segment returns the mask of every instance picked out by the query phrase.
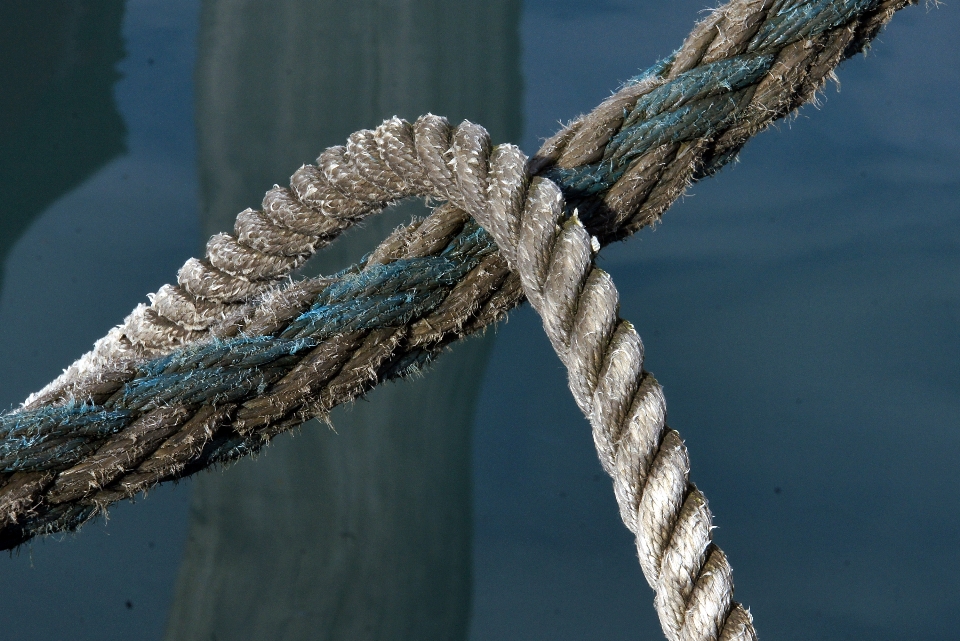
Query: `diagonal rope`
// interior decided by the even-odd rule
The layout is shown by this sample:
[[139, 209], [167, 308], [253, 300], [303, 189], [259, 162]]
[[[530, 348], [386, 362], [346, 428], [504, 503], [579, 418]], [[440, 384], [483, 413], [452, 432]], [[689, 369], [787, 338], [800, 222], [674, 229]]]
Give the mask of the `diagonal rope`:
[[[710, 513], [702, 496], [689, 481], [687, 453], [677, 434], [664, 426], [665, 407], [658, 383], [642, 369], [642, 344], [630, 325], [618, 318], [616, 289], [591, 260], [601, 246], [656, 220], [691, 181], [707, 176], [729, 161], [751, 136], [810, 99], [841, 60], [862, 50], [905, 0], [734, 0], [701, 22], [679, 50], [555, 136], [529, 161], [511, 146], [492, 147], [485, 130], [468, 122], [452, 128], [444, 119], [427, 115], [413, 124], [394, 118], [372, 131], [359, 131], [292, 176], [290, 188], [274, 187], [259, 210], [241, 212], [233, 235], [213, 236], [204, 259], [187, 261], [175, 286], [164, 287], [61, 376], [0, 422], [0, 545], [11, 548], [38, 534], [76, 528], [108, 505], [155, 485], [255, 451], [277, 434], [353, 398], [382, 381], [418, 370], [452, 341], [496, 321], [526, 296], [543, 318], [547, 334], [569, 371], [571, 391], [592, 425], [600, 460], [612, 477], [623, 520], [636, 535], [639, 555], [668, 638], [753, 638], [749, 615], [733, 601], [729, 565], [710, 539]], [[289, 273], [349, 225], [410, 195], [445, 201], [426, 218], [397, 230], [360, 263], [333, 277], [290, 282]]]

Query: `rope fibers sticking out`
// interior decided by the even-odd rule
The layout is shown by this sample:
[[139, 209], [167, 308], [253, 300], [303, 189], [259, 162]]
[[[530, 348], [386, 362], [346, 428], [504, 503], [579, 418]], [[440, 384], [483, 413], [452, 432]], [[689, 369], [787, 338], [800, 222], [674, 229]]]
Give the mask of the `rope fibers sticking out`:
[[[624, 524], [635, 534], [643, 573], [656, 592], [655, 603], [667, 639], [755, 639], [750, 615], [734, 600], [730, 565], [711, 539], [711, 516], [704, 497], [689, 480], [688, 454], [677, 433], [666, 427], [664, 397], [654, 377], [643, 369], [643, 346], [632, 326], [618, 317], [618, 295], [609, 276], [592, 263], [600, 247], [655, 221], [692, 181], [710, 175], [732, 159], [749, 138], [809, 100], [841, 61], [863, 50], [906, 0], [733, 0], [698, 24], [679, 50], [551, 138], [532, 160], [510, 145], [492, 146], [484, 128], [428, 115], [411, 124], [394, 117], [372, 131], [359, 131], [292, 175], [290, 186], [267, 191], [261, 209], [241, 211], [232, 234], [217, 234], [209, 241], [205, 258], [186, 261], [175, 285], [164, 286], [59, 377], [0, 420], [0, 546], [10, 549], [39, 534], [75, 529], [111, 504], [153, 486], [256, 451], [275, 435], [364, 393], [379, 382], [418, 371], [452, 342], [497, 320], [526, 298], [541, 316], [549, 339], [568, 370], [571, 393], [591, 424], [600, 462], [611, 476]], [[331, 277], [290, 282], [289, 273], [353, 224], [407, 196], [445, 201], [428, 216], [398, 229], [359, 263]]]

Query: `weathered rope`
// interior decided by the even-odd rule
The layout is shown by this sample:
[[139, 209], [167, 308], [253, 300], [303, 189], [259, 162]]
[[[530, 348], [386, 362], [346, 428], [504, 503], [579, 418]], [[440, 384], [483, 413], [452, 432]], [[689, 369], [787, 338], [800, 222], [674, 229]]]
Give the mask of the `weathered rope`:
[[[394, 118], [374, 131], [359, 132], [295, 174], [289, 188], [269, 191], [262, 212], [241, 212], [234, 235], [214, 236], [204, 261], [187, 261], [176, 287], [165, 287], [56, 381], [0, 420], [0, 545], [10, 548], [40, 533], [75, 528], [109, 504], [160, 483], [258, 449], [274, 435], [357, 396], [380, 381], [415, 370], [450, 342], [499, 318], [526, 296], [542, 316], [550, 339], [568, 368], [573, 396], [590, 419], [602, 464], [612, 476], [624, 521], [636, 535], [644, 573], [657, 592], [658, 610], [668, 638], [753, 638], [749, 616], [733, 602], [729, 568], [721, 552], [710, 543], [710, 516], [702, 496], [688, 481], [686, 452], [675, 432], [665, 429], [663, 397], [654, 379], [642, 370], [642, 345], [632, 328], [616, 316], [616, 290], [591, 259], [600, 246], [654, 221], [691, 181], [717, 170], [755, 133], [808, 100], [841, 60], [861, 50], [905, 0], [732, 1], [701, 23], [677, 52], [551, 139], [530, 163], [509, 145], [492, 149], [484, 130], [467, 122], [456, 128], [431, 115], [410, 124]], [[332, 278], [288, 283], [285, 276], [346, 226], [398, 199], [413, 195], [448, 201], [427, 217], [395, 232], [360, 264]]]
[[513, 271], [519, 273], [527, 299], [540, 315], [551, 344], [568, 369], [570, 389], [580, 409], [592, 423], [594, 440], [602, 465], [612, 479], [623, 522], [635, 535], [641, 566], [656, 595], [655, 604], [667, 639], [756, 639], [750, 615], [733, 598], [732, 572], [724, 554], [712, 542], [712, 518], [703, 495], [690, 482], [688, 452], [676, 432], [665, 428], [666, 407], [660, 385], [643, 368], [643, 345], [632, 325], [618, 317], [619, 297], [610, 277], [592, 263], [600, 244], [585, 230], [576, 213], [564, 222], [565, 203], [560, 189], [547, 179], [536, 178], [527, 190], [526, 159], [515, 147], [501, 146], [494, 153], [489, 166], [488, 204], [470, 212], [491, 232]]

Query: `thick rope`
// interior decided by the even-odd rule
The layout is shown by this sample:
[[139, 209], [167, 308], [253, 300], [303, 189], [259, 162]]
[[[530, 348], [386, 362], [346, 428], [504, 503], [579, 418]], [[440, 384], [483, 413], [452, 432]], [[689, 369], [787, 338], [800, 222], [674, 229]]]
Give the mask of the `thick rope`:
[[[710, 541], [710, 516], [702, 496], [687, 480], [687, 454], [677, 435], [663, 426], [664, 405], [658, 384], [642, 370], [642, 345], [630, 326], [616, 317], [616, 290], [591, 259], [600, 246], [655, 220], [692, 180], [718, 170], [755, 133], [807, 101], [842, 59], [860, 51], [905, 1], [733, 1], [699, 24], [680, 50], [551, 139], [529, 165], [517, 150], [506, 145], [493, 150], [483, 129], [466, 122], [456, 129], [432, 115], [411, 124], [393, 118], [375, 131], [362, 131], [296, 173], [289, 188], [269, 191], [262, 211], [240, 213], [235, 236], [215, 235], [204, 261], [187, 261], [176, 287], [165, 287], [59, 379], [0, 420], [0, 544], [10, 548], [40, 533], [75, 528], [111, 503], [162, 482], [256, 450], [275, 435], [360, 394], [382, 380], [417, 370], [446, 344], [501, 317], [526, 294], [540, 314], [553, 344], [570, 371], [571, 391], [592, 424], [600, 460], [612, 476], [625, 523], [636, 535], [644, 573], [657, 593], [657, 606], [668, 638], [753, 638], [749, 617], [733, 600], [728, 564]], [[285, 277], [319, 247], [356, 220], [410, 194], [448, 201], [427, 217], [395, 232], [360, 264], [332, 278], [286, 284]], [[565, 220], [563, 193], [580, 214]]]
[[488, 205], [470, 211], [491, 232], [513, 271], [519, 273], [527, 299], [543, 319], [544, 328], [557, 354], [568, 368], [570, 389], [577, 403], [593, 427], [594, 441], [603, 467], [612, 478], [623, 521], [635, 535], [641, 566], [656, 595], [655, 603], [665, 635], [670, 641], [692, 639], [756, 639], [751, 617], [741, 605], [733, 601], [732, 572], [724, 554], [712, 542], [712, 517], [703, 496], [689, 480], [689, 456], [677, 433], [665, 427], [666, 408], [660, 385], [643, 368], [643, 345], [632, 325], [618, 317], [619, 297], [609, 275], [592, 264], [600, 245], [596, 238], [589, 235], [576, 213], [564, 222], [565, 203], [560, 189], [548, 179], [536, 178], [527, 190], [526, 159], [518, 149], [504, 145], [495, 151], [489, 167]]

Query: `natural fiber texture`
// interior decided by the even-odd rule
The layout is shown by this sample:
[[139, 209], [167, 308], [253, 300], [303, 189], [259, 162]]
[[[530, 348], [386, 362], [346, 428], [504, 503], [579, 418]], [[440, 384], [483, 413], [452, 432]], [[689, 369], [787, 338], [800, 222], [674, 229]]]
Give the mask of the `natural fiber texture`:
[[[255, 451], [277, 434], [357, 396], [379, 382], [417, 370], [449, 343], [498, 319], [527, 296], [544, 319], [545, 330], [570, 372], [571, 391], [592, 424], [602, 464], [611, 473], [625, 523], [636, 534], [643, 571], [654, 589], [665, 632], [670, 639], [753, 638], [749, 615], [733, 602], [729, 568], [721, 552], [710, 543], [710, 516], [702, 495], [689, 483], [686, 451], [676, 434], [663, 426], [664, 406], [659, 386], [642, 368], [642, 345], [630, 325], [616, 318], [616, 289], [591, 260], [599, 247], [656, 220], [691, 182], [728, 163], [749, 137], [810, 99], [841, 60], [861, 50], [905, 0], [733, 1], [700, 23], [680, 50], [552, 138], [530, 163], [512, 146], [492, 148], [485, 130], [468, 122], [453, 129], [444, 119], [427, 115], [413, 124], [392, 118], [374, 131], [360, 131], [293, 175], [289, 189], [276, 187], [266, 195], [262, 210], [241, 212], [233, 235], [213, 236], [205, 259], [185, 263], [177, 286], [164, 287], [63, 375], [0, 422], [0, 545], [10, 548], [38, 534], [77, 527], [110, 504], [159, 483]], [[446, 201], [428, 216], [396, 231], [359, 264], [331, 278], [289, 282], [288, 274], [350, 224], [408, 195]]]
[[526, 297], [541, 316], [551, 344], [568, 369], [570, 388], [579, 407], [592, 424], [594, 440], [602, 465], [612, 479], [623, 522], [635, 535], [641, 566], [656, 595], [656, 607], [667, 639], [756, 639], [750, 615], [733, 598], [732, 572], [724, 554], [712, 542], [712, 518], [703, 495], [689, 482], [689, 462], [686, 449], [676, 432], [665, 428], [665, 404], [660, 386], [643, 368], [643, 346], [632, 325], [618, 317], [619, 297], [610, 277], [592, 263], [600, 243], [586, 231], [576, 214], [564, 221], [564, 198], [558, 186], [546, 179], [536, 178], [527, 189], [523, 155], [515, 148], [504, 146], [495, 151], [489, 170], [489, 205], [470, 212], [491, 232], [513, 271], [520, 275]]

